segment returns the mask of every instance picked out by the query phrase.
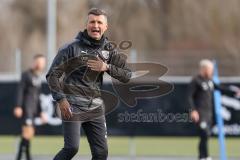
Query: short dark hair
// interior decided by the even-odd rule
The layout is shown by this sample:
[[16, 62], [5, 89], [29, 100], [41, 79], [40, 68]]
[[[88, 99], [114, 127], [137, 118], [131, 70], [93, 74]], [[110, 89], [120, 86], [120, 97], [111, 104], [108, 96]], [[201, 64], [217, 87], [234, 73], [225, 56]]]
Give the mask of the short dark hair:
[[34, 60], [40, 58], [44, 58], [46, 57], [42, 54], [37, 54], [33, 56], [33, 58]]
[[92, 14], [95, 15], [99, 16], [100, 15], [104, 15], [107, 19], [107, 14], [104, 10], [97, 8], [91, 8], [88, 13], [88, 15]]

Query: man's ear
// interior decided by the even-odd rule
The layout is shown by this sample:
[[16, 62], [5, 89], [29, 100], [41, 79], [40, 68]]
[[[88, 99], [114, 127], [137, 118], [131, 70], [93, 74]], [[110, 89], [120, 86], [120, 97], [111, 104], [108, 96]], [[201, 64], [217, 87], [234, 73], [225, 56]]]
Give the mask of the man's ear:
[[105, 31], [109, 30], [108, 29], [108, 24], [106, 24], [106, 30]]

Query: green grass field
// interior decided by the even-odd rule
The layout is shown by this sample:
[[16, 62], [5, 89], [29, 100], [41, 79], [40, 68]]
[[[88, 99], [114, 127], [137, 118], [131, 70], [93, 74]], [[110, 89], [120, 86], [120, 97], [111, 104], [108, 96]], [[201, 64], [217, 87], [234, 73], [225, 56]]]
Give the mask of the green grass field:
[[[197, 156], [197, 147], [198, 139], [195, 137], [142, 137], [136, 137], [132, 139], [128, 137], [108, 137], [109, 151], [110, 156], [127, 156], [131, 154], [135, 154], [138, 156]], [[37, 136], [32, 142], [32, 153], [38, 155], [54, 155], [62, 147], [63, 143], [63, 138], [59, 136]], [[11, 136], [0, 136], [0, 142], [2, 146], [0, 150], [0, 154], [15, 154], [16, 150], [19, 139], [19, 137]], [[240, 151], [239, 153], [240, 145], [240, 138], [227, 138], [226, 141], [228, 157], [240, 157]], [[80, 147], [79, 151], [81, 155], [89, 155], [90, 153], [89, 147], [87, 141], [85, 137], [81, 137]], [[218, 156], [218, 143], [217, 138], [211, 138], [210, 143], [210, 151], [212, 156]]]

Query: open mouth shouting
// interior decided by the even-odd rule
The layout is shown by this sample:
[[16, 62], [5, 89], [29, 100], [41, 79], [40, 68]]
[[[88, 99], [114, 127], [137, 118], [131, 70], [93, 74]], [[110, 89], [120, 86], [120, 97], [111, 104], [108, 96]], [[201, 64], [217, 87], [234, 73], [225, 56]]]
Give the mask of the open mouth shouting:
[[101, 32], [100, 29], [92, 29], [91, 32], [92, 36], [97, 37], [101, 36]]

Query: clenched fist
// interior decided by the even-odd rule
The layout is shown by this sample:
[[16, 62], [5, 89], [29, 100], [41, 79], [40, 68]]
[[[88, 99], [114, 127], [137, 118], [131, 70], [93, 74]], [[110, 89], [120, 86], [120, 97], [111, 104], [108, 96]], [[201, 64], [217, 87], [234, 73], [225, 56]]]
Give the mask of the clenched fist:
[[23, 113], [22, 108], [20, 106], [16, 106], [14, 109], [14, 114], [16, 118], [21, 118]]
[[194, 122], [197, 123], [199, 120], [199, 113], [195, 110], [194, 109], [191, 113], [191, 117]]
[[69, 101], [68, 103], [67, 99], [63, 98], [65, 99], [60, 100], [58, 103], [59, 108], [61, 112], [61, 114], [64, 120], [65, 119], [70, 119], [72, 116], [72, 112], [71, 111]]

